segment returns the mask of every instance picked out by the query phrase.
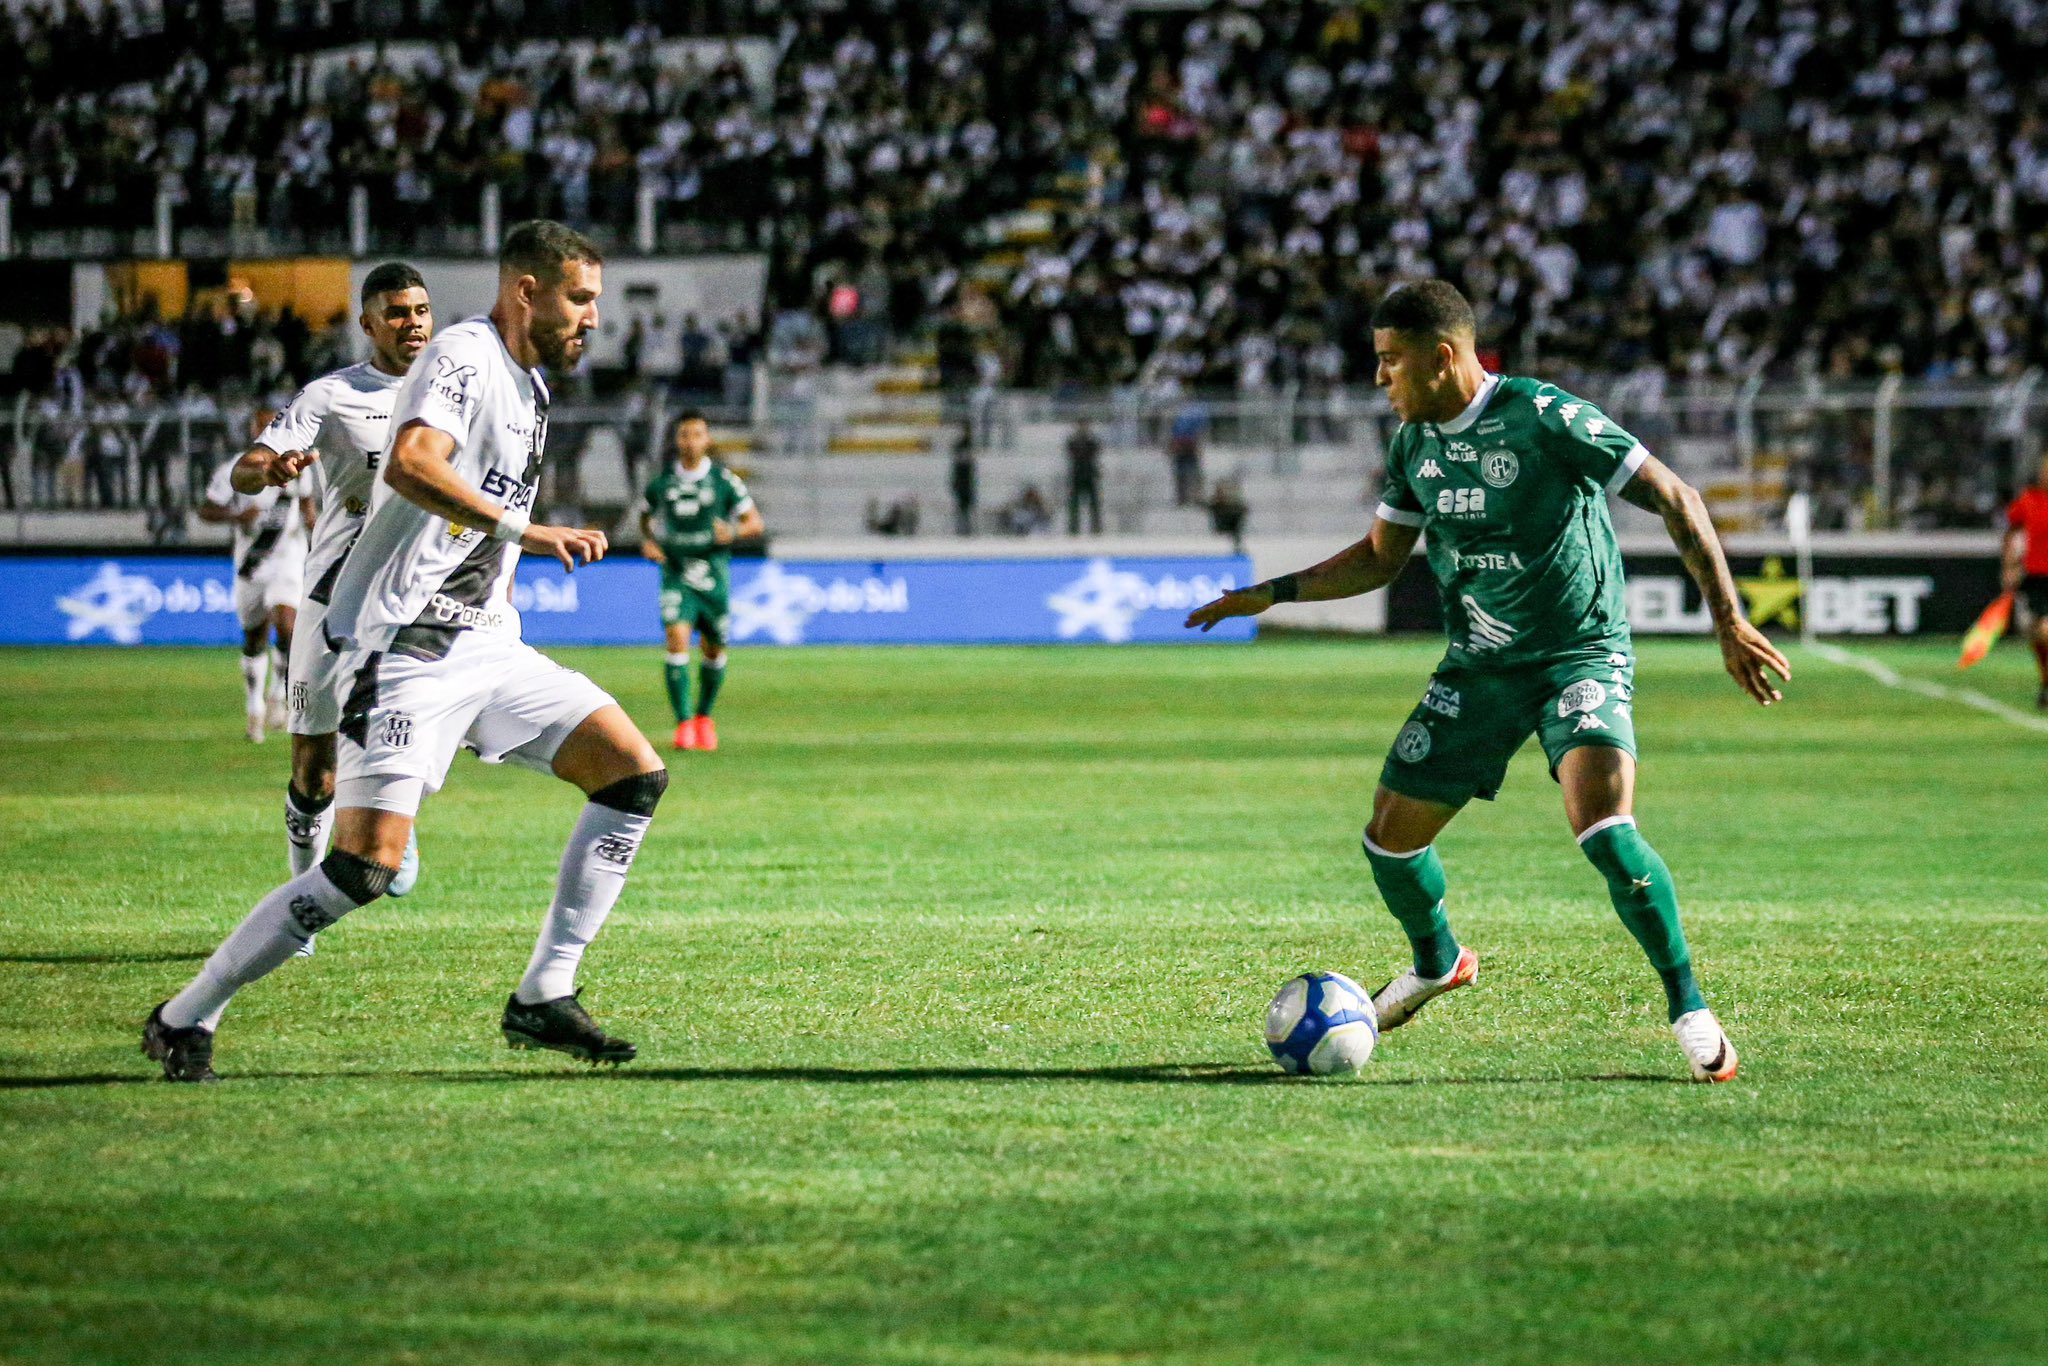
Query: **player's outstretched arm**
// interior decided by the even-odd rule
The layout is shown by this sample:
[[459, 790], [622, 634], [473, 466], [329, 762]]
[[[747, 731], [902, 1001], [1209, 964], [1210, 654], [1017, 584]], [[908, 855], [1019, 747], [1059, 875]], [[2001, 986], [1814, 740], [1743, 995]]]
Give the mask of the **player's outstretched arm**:
[[1419, 529], [1376, 519], [1366, 537], [1316, 566], [1226, 594], [1192, 612], [1183, 625], [1207, 631], [1225, 618], [1256, 616], [1280, 601], [1326, 601], [1364, 594], [1390, 583], [1406, 564], [1419, 537]]
[[277, 452], [258, 444], [245, 452], [230, 470], [230, 484], [236, 492], [248, 495], [260, 493], [265, 487], [281, 487], [288, 484], [318, 459], [317, 452], [309, 451]]
[[525, 513], [490, 500], [458, 474], [450, 462], [456, 448], [453, 436], [418, 421], [405, 424], [394, 440], [383, 478], [400, 497], [459, 526], [487, 528], [498, 539], [517, 542], [523, 550], [553, 556], [567, 569], [601, 559], [607, 551], [607, 538], [601, 530], [529, 524]]
[[1737, 590], [1702, 496], [1654, 456], [1646, 458], [1619, 496], [1631, 504], [1660, 516], [1709, 610], [1729, 674], [1764, 707], [1783, 698], [1769, 675], [1790, 682], [1790, 664], [1766, 636], [1743, 617]]

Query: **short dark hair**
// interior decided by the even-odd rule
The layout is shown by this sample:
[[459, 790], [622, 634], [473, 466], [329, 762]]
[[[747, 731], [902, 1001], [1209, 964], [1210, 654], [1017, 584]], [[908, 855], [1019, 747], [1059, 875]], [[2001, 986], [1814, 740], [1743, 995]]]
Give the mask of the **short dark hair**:
[[401, 292], [413, 288], [426, 288], [424, 278], [416, 268], [403, 262], [392, 261], [378, 265], [365, 276], [361, 289], [361, 307], [368, 309], [373, 299], [382, 294]]
[[1428, 279], [1399, 286], [1386, 295], [1373, 311], [1371, 325], [1374, 330], [1388, 330], [1413, 336], [1442, 338], [1458, 333], [1476, 333], [1476, 318], [1470, 303], [1456, 287], [1441, 279]]
[[536, 219], [515, 224], [504, 237], [499, 255], [500, 268], [522, 275], [530, 275], [549, 283], [560, 280], [563, 265], [574, 260], [600, 266], [604, 259], [601, 250], [589, 237], [555, 220]]
[[708, 422], [706, 415], [701, 409], [694, 407], [685, 407], [678, 414], [673, 425], [677, 429], [683, 424], [695, 420]]

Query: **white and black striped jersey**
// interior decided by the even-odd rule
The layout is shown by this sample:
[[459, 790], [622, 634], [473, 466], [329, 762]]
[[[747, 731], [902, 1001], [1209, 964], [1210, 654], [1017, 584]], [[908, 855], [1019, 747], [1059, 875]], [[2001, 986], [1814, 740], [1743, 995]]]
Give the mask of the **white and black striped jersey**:
[[[362, 534], [334, 586], [324, 627], [332, 641], [424, 659], [441, 658], [463, 629], [519, 634], [519, 619], [508, 591], [520, 551], [483, 530], [453, 524], [398, 496], [384, 479], [378, 478]], [[531, 511], [545, 445], [549, 392], [540, 374], [517, 365], [489, 317], [468, 319], [435, 335], [399, 387], [391, 422], [393, 438], [410, 423], [423, 423], [454, 438], [451, 462], [457, 473], [486, 497], [515, 510]]]
[[403, 375], [389, 375], [367, 361], [326, 374], [309, 382], [273, 420], [255, 443], [280, 454], [317, 450], [321, 459], [308, 470], [318, 491], [320, 513], [312, 532], [307, 564], [307, 599], [326, 604], [342, 566], [364, 523], [381, 457], [391, 435], [391, 415]]
[[314, 494], [313, 482], [303, 475], [282, 487], [266, 487], [256, 494], [241, 494], [232, 487], [231, 476], [235, 458], [217, 465], [207, 484], [206, 501], [240, 516], [252, 507], [259, 510], [259, 516], [247, 526], [238, 520], [232, 523], [232, 558], [237, 578], [259, 583], [273, 582], [278, 576], [302, 573], [306, 560], [308, 539], [299, 501]]

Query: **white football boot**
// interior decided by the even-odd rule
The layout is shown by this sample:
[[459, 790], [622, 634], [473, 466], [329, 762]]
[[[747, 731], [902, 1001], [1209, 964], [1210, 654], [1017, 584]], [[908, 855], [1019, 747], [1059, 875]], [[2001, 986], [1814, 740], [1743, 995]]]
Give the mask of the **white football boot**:
[[1736, 1051], [1711, 1009], [1702, 1008], [1682, 1014], [1672, 1025], [1672, 1029], [1688, 1061], [1693, 1079], [1698, 1082], [1715, 1083], [1732, 1080], [1737, 1074], [1738, 1062]]
[[1439, 979], [1422, 977], [1411, 967], [1374, 993], [1373, 1000], [1381, 1032], [1399, 1027], [1415, 1015], [1425, 1004], [1448, 991], [1471, 984], [1476, 978], [1478, 963], [1476, 951], [1462, 945], [1452, 971]]
[[245, 735], [250, 742], [261, 743], [266, 739], [266, 716], [262, 709], [246, 711], [245, 718], [246, 722]]

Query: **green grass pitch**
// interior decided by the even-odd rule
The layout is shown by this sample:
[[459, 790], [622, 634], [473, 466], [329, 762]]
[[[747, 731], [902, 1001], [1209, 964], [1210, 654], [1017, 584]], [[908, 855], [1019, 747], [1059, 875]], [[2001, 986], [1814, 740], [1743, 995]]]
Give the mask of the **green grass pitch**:
[[[641, 1045], [641, 1061], [613, 1074], [503, 1048], [496, 1013], [526, 957], [578, 799], [560, 784], [463, 759], [425, 817], [418, 893], [356, 915], [236, 1003], [220, 1036], [218, 1088], [166, 1086], [135, 1048], [139, 1023], [282, 873], [283, 741], [244, 743], [233, 657], [221, 651], [0, 652], [0, 1360], [41, 1363], [536, 1362], [1030, 1364], [1214, 1362], [2026, 1361], [2048, 1360], [2047, 736], [1793, 652], [1798, 674], [1781, 709], [1745, 704], [1704, 644], [1647, 641], [1640, 652], [1641, 824], [1678, 874], [1701, 979], [1745, 1057], [1734, 1085], [1686, 1086], [1653, 977], [1573, 845], [1533, 745], [1498, 803], [1475, 805], [1443, 840], [1454, 923], [1485, 960], [1479, 982], [1388, 1038], [1364, 1075], [1338, 1084], [1281, 1079], [1258, 1037], [1267, 997], [1298, 970], [1333, 967], [1375, 986], [1404, 960], [1356, 843], [1381, 756], [1437, 654], [1430, 642], [1269, 642], [1238, 649], [739, 650], [722, 708], [723, 752], [684, 756], [629, 888], [583, 974], [598, 1018]], [[657, 651], [564, 651], [664, 736]], [[2031, 700], [2031, 660], [2009, 646], [1967, 681], [2022, 706]], [[1870, 648], [1906, 674], [1954, 683], [1952, 646]]]

